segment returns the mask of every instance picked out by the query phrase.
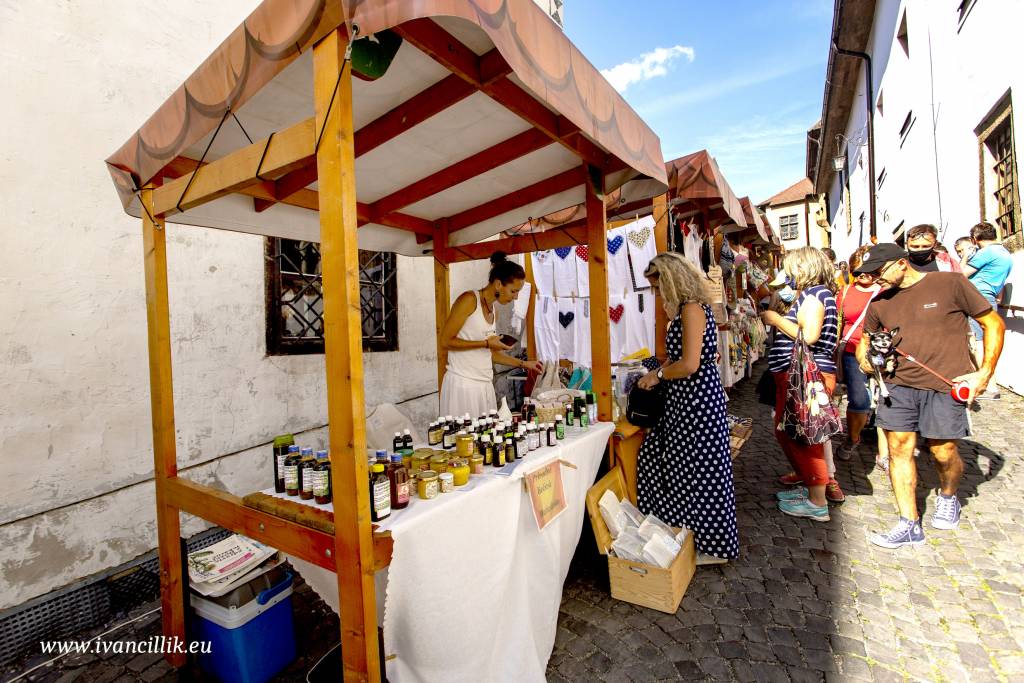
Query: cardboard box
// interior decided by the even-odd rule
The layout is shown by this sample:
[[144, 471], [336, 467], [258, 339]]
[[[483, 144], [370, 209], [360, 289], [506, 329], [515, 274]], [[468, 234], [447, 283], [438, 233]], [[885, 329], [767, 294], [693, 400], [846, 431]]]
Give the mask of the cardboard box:
[[602, 516], [598, 504], [604, 492], [610, 490], [622, 501], [626, 496], [625, 483], [621, 471], [615, 467], [587, 491], [586, 503], [588, 512], [600, 552], [608, 557], [611, 597], [671, 614], [676, 612], [696, 569], [696, 554], [692, 532], [688, 535], [682, 549], [668, 569], [652, 565], [627, 561], [607, 554], [613, 541]]

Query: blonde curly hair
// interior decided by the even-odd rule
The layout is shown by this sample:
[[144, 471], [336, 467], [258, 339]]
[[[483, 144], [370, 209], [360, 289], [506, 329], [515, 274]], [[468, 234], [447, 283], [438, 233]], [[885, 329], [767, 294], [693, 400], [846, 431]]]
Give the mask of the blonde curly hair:
[[666, 313], [671, 319], [679, 314], [683, 305], [689, 302], [695, 302], [705, 304], [710, 303], [710, 295], [705, 274], [699, 270], [697, 266], [678, 253], [665, 252], [653, 257], [644, 273], [645, 277], [652, 280], [652, 284], [658, 287]]
[[826, 287], [834, 293], [837, 287], [835, 279], [835, 267], [833, 263], [820, 249], [812, 247], [802, 247], [785, 253], [783, 260], [783, 269], [792, 277], [796, 284], [796, 288], [800, 290], [819, 285]]

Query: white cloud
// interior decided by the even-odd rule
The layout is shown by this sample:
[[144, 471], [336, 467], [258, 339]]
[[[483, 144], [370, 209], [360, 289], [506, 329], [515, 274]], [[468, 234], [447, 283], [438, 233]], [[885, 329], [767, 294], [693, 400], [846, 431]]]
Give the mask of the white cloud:
[[649, 80], [653, 78], [667, 75], [669, 66], [680, 57], [685, 57], [688, 62], [693, 63], [695, 56], [695, 51], [692, 47], [678, 45], [668, 48], [660, 47], [650, 52], [642, 54], [639, 58], [600, 71], [618, 92], [624, 92], [633, 84]]

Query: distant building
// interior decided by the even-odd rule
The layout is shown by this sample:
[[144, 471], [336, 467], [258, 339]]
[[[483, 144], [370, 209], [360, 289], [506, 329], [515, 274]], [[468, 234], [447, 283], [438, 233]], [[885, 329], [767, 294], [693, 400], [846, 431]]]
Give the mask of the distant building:
[[780, 238], [784, 248], [790, 250], [804, 246], [825, 247], [831, 246], [827, 220], [825, 220], [825, 204], [822, 196], [814, 193], [813, 184], [809, 178], [804, 178], [757, 205], [765, 214], [772, 229]]
[[549, 14], [560, 26], [564, 26], [564, 0], [534, 0], [537, 4]]
[[935, 225], [948, 251], [982, 219], [998, 227], [1000, 240], [1014, 253], [1015, 268], [1005, 291], [1001, 313], [1006, 314], [1007, 336], [996, 380], [1021, 392], [1024, 386], [1024, 324], [1024, 242], [1017, 168], [1023, 149], [1020, 134], [1024, 73], [1020, 66], [1019, 27], [1024, 25], [1024, 4], [1016, 0], [957, 0], [949, 3], [920, 0], [879, 0], [872, 2], [837, 1], [832, 32], [820, 128], [808, 132], [807, 174], [818, 193], [825, 193], [833, 248], [841, 258], [870, 240], [903, 243], [907, 229], [924, 222]]

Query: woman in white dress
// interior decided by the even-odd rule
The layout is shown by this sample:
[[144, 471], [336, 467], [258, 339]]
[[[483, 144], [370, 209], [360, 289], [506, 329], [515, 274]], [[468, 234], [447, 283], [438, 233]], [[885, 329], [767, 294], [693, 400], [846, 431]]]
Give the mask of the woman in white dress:
[[503, 353], [511, 348], [501, 342], [495, 331], [494, 303], [509, 304], [515, 300], [525, 281], [525, 272], [519, 264], [508, 260], [503, 252], [496, 252], [491, 257], [492, 266], [486, 286], [482, 290], [464, 292], [456, 300], [441, 332], [441, 341], [448, 353], [446, 369], [440, 392], [440, 414], [477, 416], [498, 407], [493, 384], [493, 363], [540, 372], [541, 364], [537, 361], [523, 361]]

